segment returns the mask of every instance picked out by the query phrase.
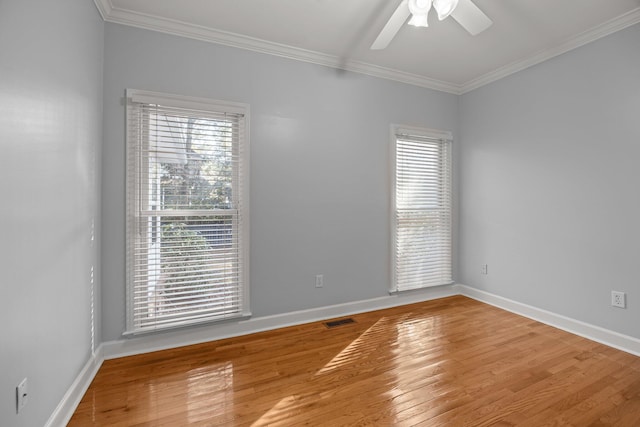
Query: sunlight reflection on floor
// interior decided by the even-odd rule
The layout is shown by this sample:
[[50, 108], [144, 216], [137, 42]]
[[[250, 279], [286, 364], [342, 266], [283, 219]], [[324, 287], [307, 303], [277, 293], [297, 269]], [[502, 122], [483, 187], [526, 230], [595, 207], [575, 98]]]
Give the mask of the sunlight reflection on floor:
[[[640, 425], [639, 399], [611, 401], [600, 396], [639, 396], [638, 358], [459, 296], [447, 300], [354, 316], [355, 323], [330, 330], [314, 323], [182, 349], [105, 361], [69, 425], [84, 427], [89, 425], [138, 426], [292, 426], [311, 425], [315, 427], [497, 425], [518, 425], [532, 419], [527, 425], [565, 425], [567, 420], [576, 420], [575, 425], [589, 425], [606, 419], [608, 425]], [[599, 398], [600, 405], [584, 407]]]
[[[255, 427], [283, 423], [290, 417], [318, 406], [325, 400], [335, 400], [339, 385], [336, 381], [336, 377], [354, 375], [350, 371], [351, 367], [356, 372], [362, 372], [364, 366], [374, 358], [378, 363], [382, 360], [394, 361], [396, 352], [402, 353], [405, 346], [411, 345], [414, 338], [425, 330], [429, 331], [434, 328], [435, 321], [428, 319], [423, 322], [408, 321], [412, 313], [406, 313], [400, 316], [388, 317], [382, 317], [337, 354], [326, 364], [316, 372], [311, 382], [316, 384], [315, 390], [318, 394], [292, 395], [283, 398], [279, 401], [261, 417], [251, 425]], [[400, 384], [393, 384], [403, 377], [398, 370], [394, 370], [395, 366], [389, 364], [389, 370], [396, 373], [396, 380], [391, 380], [385, 375], [381, 376], [386, 384], [396, 390], [401, 390]]]
[[187, 403], [188, 421], [191, 423], [204, 421], [213, 414], [224, 413], [233, 413], [233, 397], [234, 393], [233, 386], [233, 362], [227, 362], [214, 366], [207, 366], [202, 368], [194, 369], [188, 372], [187, 387]]
[[369, 328], [356, 339], [353, 341], [339, 353], [321, 369], [315, 375], [322, 375], [366, 357], [379, 349], [377, 344], [372, 342], [371, 338], [388, 332], [390, 323], [389, 318], [383, 317]]

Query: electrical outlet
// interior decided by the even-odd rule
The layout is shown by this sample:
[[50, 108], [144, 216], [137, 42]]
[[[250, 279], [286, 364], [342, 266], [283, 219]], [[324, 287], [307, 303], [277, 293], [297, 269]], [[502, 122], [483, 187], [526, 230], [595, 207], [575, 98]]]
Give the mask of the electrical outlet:
[[28, 400], [27, 379], [28, 378], [24, 378], [16, 388], [16, 413], [20, 413], [22, 409], [26, 406]]
[[488, 266], [487, 264], [483, 264], [481, 267], [481, 274], [486, 275], [488, 274]]
[[320, 274], [315, 276], [315, 287], [318, 288], [322, 288], [323, 286], [323, 275]]
[[611, 304], [613, 307], [626, 308], [626, 294], [623, 292], [616, 291], [612, 291], [611, 294]]

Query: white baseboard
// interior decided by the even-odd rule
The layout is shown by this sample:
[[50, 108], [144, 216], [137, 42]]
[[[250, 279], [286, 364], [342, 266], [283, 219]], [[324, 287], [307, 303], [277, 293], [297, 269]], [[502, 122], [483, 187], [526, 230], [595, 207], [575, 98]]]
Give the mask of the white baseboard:
[[258, 317], [236, 322], [188, 330], [188, 329], [161, 334], [136, 337], [102, 343], [81, 371], [44, 427], [65, 427], [104, 360], [200, 343], [333, 318], [431, 300], [454, 295], [462, 295], [532, 319], [623, 351], [640, 356], [640, 339], [625, 335], [499, 296], [461, 284], [457, 284], [364, 300], [270, 316]]
[[181, 330], [152, 335], [140, 336], [102, 343], [104, 360], [145, 353], [238, 336], [333, 318], [431, 300], [458, 294], [452, 285], [448, 285], [399, 294], [394, 294], [382, 297], [292, 312], [270, 316], [256, 317], [241, 321], [217, 324], [212, 326]]
[[100, 345], [95, 353], [89, 359], [63, 397], [58, 405], [47, 421], [44, 427], [61, 427], [67, 425], [73, 414], [103, 362], [102, 349]]
[[640, 357], [640, 339], [619, 333], [548, 311], [532, 306], [515, 301], [461, 284], [457, 284], [453, 286], [457, 293], [540, 322], [574, 334], [626, 352]]
[[194, 344], [296, 325], [348, 315], [436, 299], [458, 294], [451, 285], [411, 292], [400, 295], [396, 294], [383, 297], [293, 312], [279, 315], [259, 317], [241, 321], [194, 329], [169, 332], [164, 334], [151, 335], [102, 343], [90, 358], [67, 391], [45, 425], [45, 427], [59, 427], [66, 426], [102, 364], [104, 360]]

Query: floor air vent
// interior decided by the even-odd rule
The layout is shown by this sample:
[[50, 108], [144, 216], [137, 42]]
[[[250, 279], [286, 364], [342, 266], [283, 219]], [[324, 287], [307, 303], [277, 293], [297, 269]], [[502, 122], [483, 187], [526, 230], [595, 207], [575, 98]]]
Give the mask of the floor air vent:
[[342, 319], [333, 321], [324, 322], [324, 325], [328, 328], [332, 328], [347, 324], [355, 323], [355, 321], [351, 318], [344, 318], [346, 319]]

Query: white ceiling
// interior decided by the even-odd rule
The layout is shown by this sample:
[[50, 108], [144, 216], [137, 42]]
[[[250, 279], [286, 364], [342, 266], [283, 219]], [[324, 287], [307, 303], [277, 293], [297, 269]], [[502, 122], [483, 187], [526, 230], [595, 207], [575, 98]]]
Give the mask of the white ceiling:
[[640, 0], [473, 0], [495, 22], [489, 29], [475, 37], [470, 35], [451, 18], [439, 22], [432, 12], [429, 19], [430, 28], [417, 28], [405, 25], [385, 50], [372, 52], [369, 47], [401, 0], [95, 0], [104, 20], [213, 42], [359, 72], [458, 94], [466, 92], [599, 38], [640, 22]]

